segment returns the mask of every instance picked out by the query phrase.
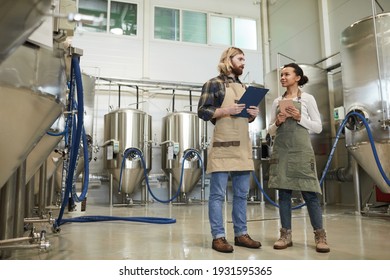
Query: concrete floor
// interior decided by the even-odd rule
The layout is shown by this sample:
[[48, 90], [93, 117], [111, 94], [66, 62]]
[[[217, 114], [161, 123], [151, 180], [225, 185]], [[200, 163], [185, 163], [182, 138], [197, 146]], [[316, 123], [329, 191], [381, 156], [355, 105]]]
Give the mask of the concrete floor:
[[[46, 230], [49, 250], [29, 249], [4, 250], [7, 260], [390, 260], [390, 245], [389, 241], [390, 215], [356, 215], [353, 207], [328, 206], [324, 207], [324, 226], [328, 235], [328, 242], [331, 249], [331, 253], [316, 253], [314, 243], [314, 238], [306, 208], [304, 207], [293, 212], [293, 238], [294, 246], [283, 250], [274, 250], [272, 246], [279, 234], [280, 227], [277, 208], [267, 203], [248, 203], [248, 231], [253, 239], [261, 241], [262, 247], [258, 249], [235, 247], [233, 254], [220, 253], [211, 249], [212, 238], [210, 232], [207, 203], [192, 203], [187, 205], [152, 203], [122, 207], [113, 207], [106, 203], [87, 203], [86, 211], [65, 213], [62, 219], [83, 216], [92, 217], [91, 222], [74, 222], [61, 225], [60, 232], [53, 233], [51, 224], [35, 224], [37, 231]], [[227, 239], [232, 245], [234, 240], [231, 219], [231, 203], [227, 202], [224, 208], [227, 235]], [[147, 223], [131, 221], [134, 217], [165, 218], [175, 219], [175, 223]], [[130, 220], [113, 220], [94, 222], [98, 218], [109, 216]], [[58, 218], [58, 210], [54, 210], [54, 218]]]

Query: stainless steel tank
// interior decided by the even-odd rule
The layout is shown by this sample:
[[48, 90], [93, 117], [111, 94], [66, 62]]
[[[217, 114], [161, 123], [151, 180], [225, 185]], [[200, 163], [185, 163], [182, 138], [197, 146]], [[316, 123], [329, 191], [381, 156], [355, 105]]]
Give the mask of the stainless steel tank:
[[65, 106], [63, 102], [66, 91], [66, 79], [64, 62], [62, 57], [50, 50], [42, 48], [37, 48], [21, 46], [0, 65], [0, 106], [0, 110], [2, 118], [0, 124], [0, 144], [2, 155], [0, 158], [0, 189], [7, 180], [26, 158], [38, 141], [42, 138], [62, 112]]
[[[389, 177], [390, 163], [388, 159], [390, 154], [389, 104], [390, 96], [390, 12], [365, 18], [354, 23], [344, 30], [341, 35], [341, 46], [340, 50], [342, 62], [342, 73], [345, 114], [354, 111], [360, 113], [367, 119], [383, 170]], [[361, 166], [384, 193], [390, 193], [390, 188], [382, 176], [375, 161], [366, 129], [363, 122], [357, 117], [350, 117], [347, 123], [345, 133], [346, 144], [349, 151]]]
[[[327, 72], [324, 70], [316, 66], [308, 64], [299, 64], [306, 76], [308, 77], [309, 81], [301, 90], [313, 95], [316, 101], [321, 117], [323, 128], [322, 132], [318, 134], [313, 133], [310, 135], [316, 158], [316, 162], [318, 177], [320, 178], [321, 174], [325, 167], [331, 147], [331, 135], [330, 112], [328, 82]], [[270, 122], [271, 109], [274, 99], [283, 94], [285, 90], [280, 84], [279, 70], [274, 70], [266, 74], [265, 81], [265, 87], [270, 89], [265, 97], [266, 103], [266, 111], [267, 127]]]
[[[104, 139], [105, 143], [104, 156], [104, 167], [112, 174], [114, 179], [119, 186], [121, 167], [125, 150], [129, 148], [134, 148], [138, 149], [142, 152], [146, 168], [146, 175], [151, 169], [152, 164], [151, 155], [151, 116], [140, 110], [126, 108], [112, 111], [104, 116]], [[124, 167], [122, 171], [122, 179], [121, 192], [128, 194], [132, 194], [141, 184], [145, 177], [141, 159], [136, 154], [131, 154], [125, 161]]]
[[0, 63], [8, 57], [16, 48], [24, 43], [27, 39], [42, 23], [45, 19], [45, 16], [50, 12], [52, 1], [50, 0], [36, 0], [32, 1], [18, 0], [1, 0], [0, 21], [0, 38], [2, 38], [0, 42]]
[[[264, 98], [259, 105], [259, 114], [255, 120], [251, 123], [249, 123], [249, 133], [252, 145], [252, 154], [254, 165], [254, 170], [256, 177], [260, 184], [262, 184], [261, 179], [262, 176], [267, 167], [267, 164], [261, 159], [268, 155], [263, 154], [263, 148], [265, 144], [265, 137], [264, 132], [266, 128], [266, 109], [265, 105], [266, 103]], [[250, 178], [250, 189], [258, 189], [258, 185], [252, 175]]]
[[161, 142], [162, 142], [161, 151], [162, 169], [167, 176], [172, 175], [172, 188], [176, 194], [180, 185], [180, 178], [183, 170], [183, 174], [180, 191], [181, 195], [190, 193], [199, 180], [202, 174], [202, 168], [201, 161], [196, 154], [188, 153], [186, 158], [183, 164], [183, 157], [189, 150], [194, 150], [201, 154], [201, 148], [204, 132], [204, 122], [199, 119], [196, 113], [188, 111], [170, 113], [163, 118], [163, 124]]

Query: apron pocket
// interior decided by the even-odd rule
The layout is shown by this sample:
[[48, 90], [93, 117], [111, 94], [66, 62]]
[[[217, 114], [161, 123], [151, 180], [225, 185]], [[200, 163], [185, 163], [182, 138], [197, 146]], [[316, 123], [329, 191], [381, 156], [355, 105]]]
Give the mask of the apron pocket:
[[294, 178], [313, 179], [317, 179], [316, 168], [316, 163], [314, 155], [310, 152], [294, 151], [289, 151], [288, 153], [287, 172], [287, 176]]
[[233, 146], [225, 147], [222, 146], [218, 147], [213, 147], [212, 149], [213, 157], [216, 158], [239, 158], [242, 151], [239, 146]]
[[212, 145], [210, 157], [214, 158], [235, 158], [235, 157], [239, 158], [242, 153], [242, 144], [237, 130], [232, 128], [234, 125], [228, 118], [217, 121], [221, 123], [218, 123], [215, 128], [214, 133], [212, 140]]

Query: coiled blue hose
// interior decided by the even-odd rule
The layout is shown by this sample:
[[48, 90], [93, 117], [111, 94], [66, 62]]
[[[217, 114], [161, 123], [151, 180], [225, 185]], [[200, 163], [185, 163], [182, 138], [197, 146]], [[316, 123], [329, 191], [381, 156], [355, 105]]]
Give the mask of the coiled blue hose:
[[153, 194], [149, 184], [147, 170], [143, 155], [141, 151], [137, 148], [129, 148], [124, 151], [122, 161], [120, 175], [119, 186], [119, 190], [121, 190], [122, 182], [122, 171], [124, 167], [125, 162], [130, 153], [134, 152], [135, 153], [139, 156], [140, 160], [141, 160], [144, 173], [145, 181], [149, 192], [156, 201], [163, 203], [168, 203], [172, 201], [177, 198], [180, 193], [182, 182], [184, 171], [184, 162], [188, 156], [194, 153], [198, 156], [202, 169], [202, 179], [204, 178], [205, 172], [203, 162], [200, 154], [197, 150], [193, 149], [187, 149], [183, 156], [181, 170], [181, 174], [179, 184], [177, 191], [173, 197], [167, 200], [161, 200]]
[[[383, 178], [390, 187], [390, 180], [386, 175], [380, 162], [375, 145], [372, 133], [370, 129], [367, 121], [364, 116], [359, 113], [351, 111], [353, 112], [348, 113], [338, 130], [336, 137], [326, 164], [320, 180], [320, 186], [322, 187], [324, 180], [330, 166], [331, 161], [334, 155], [335, 150], [341, 134], [342, 130], [345, 126], [347, 121], [350, 116], [356, 116], [361, 119], [365, 126], [369, 139], [375, 161], [380, 172]], [[257, 185], [260, 190], [269, 202], [276, 207], [280, 206], [269, 198], [269, 197], [261, 186], [254, 172], [251, 172]], [[307, 204], [303, 203], [292, 208], [293, 210], [298, 209], [306, 205]]]

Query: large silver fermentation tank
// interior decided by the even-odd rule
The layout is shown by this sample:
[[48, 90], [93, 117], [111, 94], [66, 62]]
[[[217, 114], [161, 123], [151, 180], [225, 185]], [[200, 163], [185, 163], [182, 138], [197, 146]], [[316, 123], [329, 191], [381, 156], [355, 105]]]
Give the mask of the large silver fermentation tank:
[[[162, 143], [161, 148], [162, 168], [165, 174], [172, 177], [172, 189], [175, 193], [178, 191], [180, 184], [180, 180], [183, 169], [183, 174], [180, 191], [181, 199], [186, 199], [186, 195], [190, 193], [198, 182], [202, 174], [202, 168], [201, 161], [196, 154], [189, 151], [194, 150], [200, 154], [201, 154], [201, 149], [202, 141], [204, 141], [204, 122], [199, 119], [196, 113], [187, 111], [170, 113], [163, 118], [163, 122], [162, 135], [161, 139]], [[186, 153], [188, 156], [183, 162], [183, 157]]]
[[[251, 140], [252, 146], [252, 156], [254, 164], [254, 170], [256, 177], [260, 184], [263, 189], [263, 178], [264, 174], [268, 169], [267, 155], [264, 150], [265, 146], [265, 134], [266, 124], [265, 122], [266, 118], [265, 99], [263, 99], [259, 105], [259, 114], [253, 122], [249, 123], [249, 135]], [[252, 175], [250, 178], [250, 189], [258, 190], [258, 186], [256, 181]]]
[[56, 57], [52, 51], [41, 48], [37, 48], [21, 46], [11, 54], [0, 66], [0, 96], [2, 101], [0, 104], [0, 113], [4, 116], [0, 124], [0, 144], [2, 148], [2, 155], [0, 161], [0, 188], [22, 163], [28, 155], [49, 129], [65, 108], [62, 102], [66, 92], [66, 85], [65, 66], [62, 57]]
[[[104, 156], [104, 167], [112, 174], [115, 181], [122, 192], [130, 195], [139, 187], [145, 178], [144, 173], [144, 168], [140, 157], [136, 152], [132, 153], [125, 159], [123, 169], [122, 165], [124, 153], [128, 148], [137, 149], [142, 152], [146, 168], [146, 175], [151, 169], [151, 133], [151, 116], [140, 110], [127, 108], [113, 110], [104, 116], [104, 139], [105, 143]], [[122, 169], [122, 185], [119, 186], [121, 169]]]
[[[354, 111], [360, 113], [367, 119], [383, 170], [389, 177], [390, 167], [389, 157], [390, 153], [389, 129], [390, 121], [389, 117], [390, 83], [390, 12], [365, 18], [354, 23], [344, 30], [341, 35], [341, 44], [342, 72], [345, 114]], [[358, 117], [350, 117], [347, 123], [345, 132], [346, 144], [349, 151], [364, 170], [384, 193], [390, 193], [390, 188], [382, 176], [375, 161], [366, 129], [362, 120]]]
[[[330, 106], [329, 103], [328, 78], [326, 71], [316, 66], [308, 64], [299, 64], [306, 76], [308, 77], [309, 81], [301, 90], [313, 95], [317, 103], [321, 117], [323, 128], [322, 132], [318, 134], [311, 133], [310, 135], [316, 159], [317, 172], [319, 177], [324, 169], [330, 152], [331, 144]], [[285, 89], [280, 84], [280, 73], [278, 70], [274, 70], [266, 74], [265, 81], [265, 87], [270, 89], [265, 97], [266, 103], [266, 111], [267, 127], [270, 122], [271, 109], [274, 99], [284, 94]]]

